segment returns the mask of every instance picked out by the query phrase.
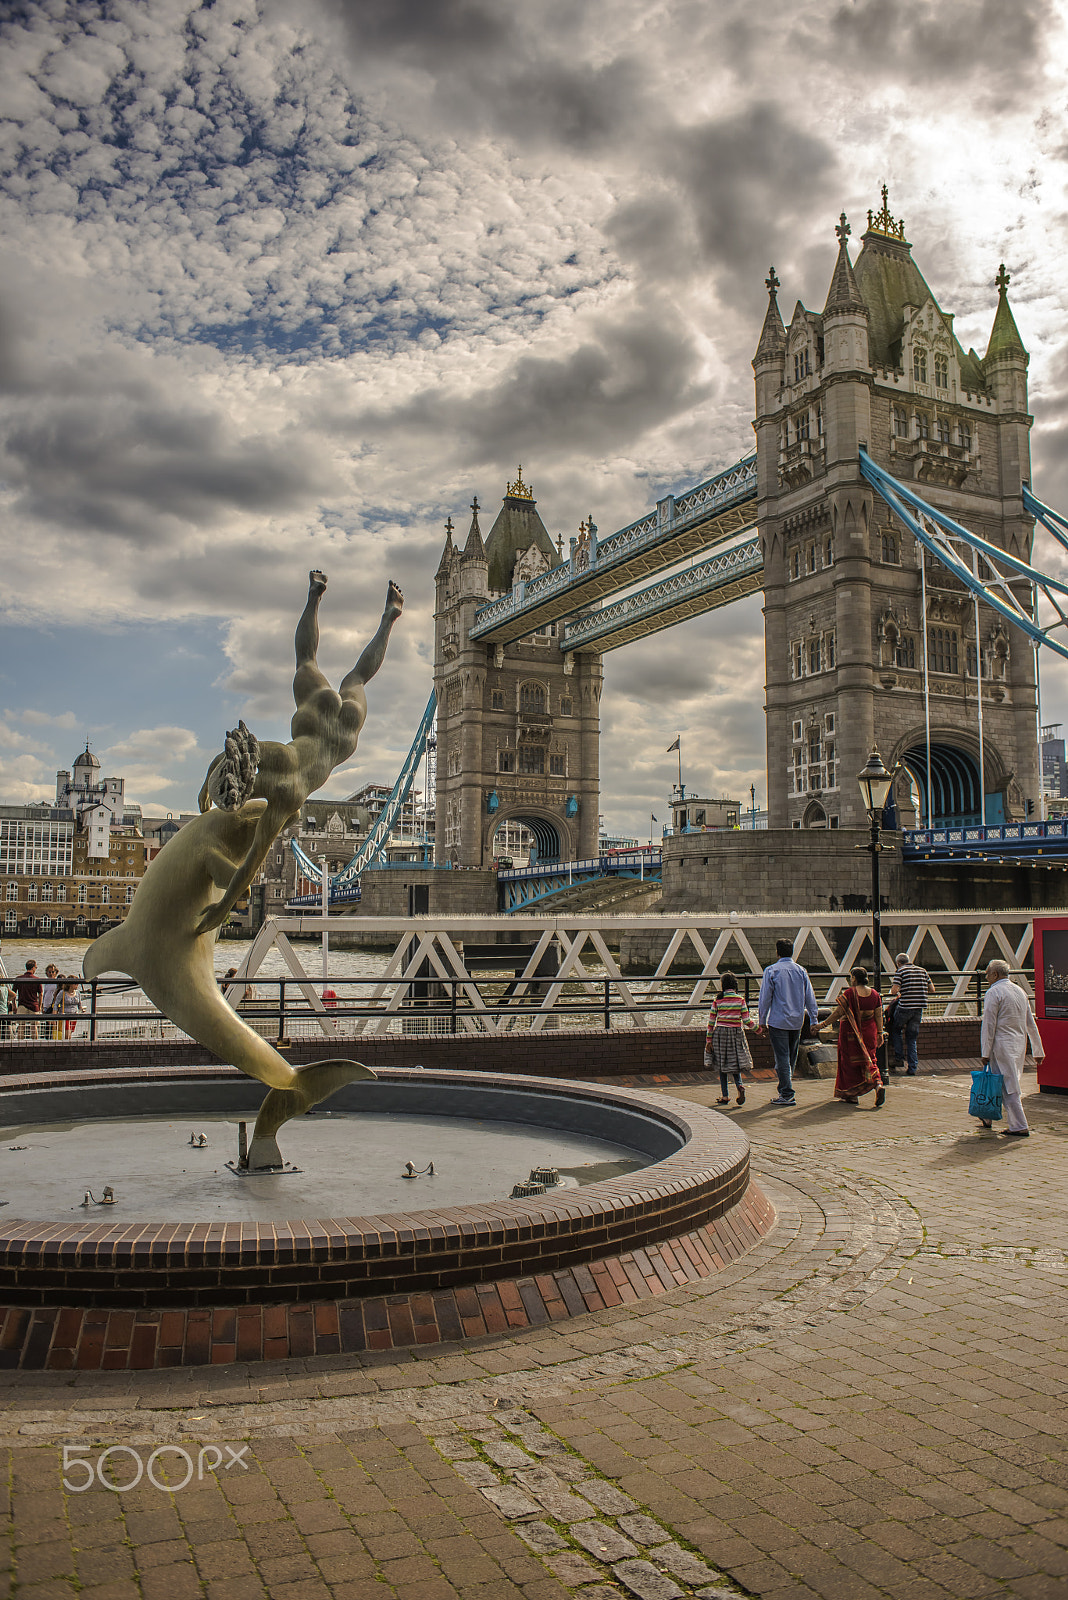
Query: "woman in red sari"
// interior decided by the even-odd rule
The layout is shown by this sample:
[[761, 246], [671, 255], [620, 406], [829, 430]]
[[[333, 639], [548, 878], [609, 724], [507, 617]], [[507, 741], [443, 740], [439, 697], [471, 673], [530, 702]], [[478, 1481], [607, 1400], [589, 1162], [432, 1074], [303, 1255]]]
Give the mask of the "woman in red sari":
[[867, 970], [860, 965], [851, 970], [851, 984], [838, 996], [833, 1012], [824, 1027], [838, 1023], [838, 1066], [833, 1096], [846, 1103], [859, 1104], [859, 1096], [872, 1090], [876, 1091], [875, 1106], [880, 1108], [885, 1100], [885, 1090], [876, 1061], [876, 1052], [884, 1037], [882, 1003], [879, 994], [869, 986]]

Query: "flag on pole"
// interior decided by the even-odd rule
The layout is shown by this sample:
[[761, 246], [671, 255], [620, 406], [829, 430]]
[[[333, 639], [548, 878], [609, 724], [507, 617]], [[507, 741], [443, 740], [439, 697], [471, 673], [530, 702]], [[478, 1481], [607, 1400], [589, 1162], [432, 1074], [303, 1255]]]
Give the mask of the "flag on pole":
[[655, 816], [651, 814], [651, 822], [655, 824], [659, 821]]
[[681, 736], [677, 736], [675, 740], [667, 749], [666, 753], [672, 753], [681, 749]]

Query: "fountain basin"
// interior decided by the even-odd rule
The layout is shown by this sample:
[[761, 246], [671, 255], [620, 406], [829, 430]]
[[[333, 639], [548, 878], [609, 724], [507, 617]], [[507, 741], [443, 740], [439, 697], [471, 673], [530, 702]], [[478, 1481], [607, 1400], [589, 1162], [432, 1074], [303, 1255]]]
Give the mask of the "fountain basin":
[[[706, 1109], [631, 1089], [526, 1077], [394, 1069], [339, 1091], [324, 1107], [354, 1126], [352, 1160], [360, 1161], [356, 1119], [362, 1113], [464, 1119], [541, 1132], [551, 1149], [554, 1131], [609, 1144], [642, 1165], [580, 1187], [564, 1187], [526, 1198], [433, 1206], [427, 1179], [410, 1185], [411, 1210], [384, 1209], [370, 1214], [206, 1221], [140, 1218], [118, 1175], [112, 1176], [119, 1205], [52, 1222], [33, 1218], [32, 1191], [17, 1192], [18, 1157], [19, 1129], [115, 1117], [172, 1118], [183, 1133], [203, 1119], [254, 1117], [263, 1089], [234, 1070], [207, 1067], [16, 1080], [0, 1086], [0, 1198], [9, 1201], [0, 1214], [0, 1365], [134, 1367], [393, 1347], [504, 1331], [655, 1293], [713, 1272], [756, 1242], [774, 1216], [760, 1192], [749, 1185], [749, 1140], [727, 1119]], [[635, 1288], [590, 1292], [605, 1263], [623, 1262]], [[299, 1178], [228, 1178], [233, 1186], [298, 1184]]]

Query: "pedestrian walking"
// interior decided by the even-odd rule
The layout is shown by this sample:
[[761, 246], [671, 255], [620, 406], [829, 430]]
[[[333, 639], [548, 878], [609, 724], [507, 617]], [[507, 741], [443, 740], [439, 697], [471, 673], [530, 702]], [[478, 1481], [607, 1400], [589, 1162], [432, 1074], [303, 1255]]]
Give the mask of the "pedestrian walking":
[[[54, 1003], [57, 995], [60, 978], [60, 974], [55, 964], [49, 963], [45, 970], [45, 981], [43, 986], [41, 1011], [43, 1015], [51, 1017], [55, 1008]], [[44, 1037], [54, 1040], [60, 1038], [60, 1030], [56, 1024], [49, 1022], [44, 1025]]]
[[4, 976], [0, 976], [0, 1039], [8, 1039], [10, 1026], [8, 1016], [15, 1011], [17, 1002], [14, 990]]
[[709, 1014], [704, 1056], [705, 1069], [719, 1072], [721, 1093], [717, 1105], [729, 1105], [728, 1077], [733, 1077], [739, 1106], [745, 1105], [745, 1091], [741, 1081], [741, 1072], [752, 1070], [752, 1060], [744, 1031], [755, 1026], [745, 998], [739, 991], [736, 976], [727, 972], [721, 979], [720, 992], [713, 1002]]
[[[1010, 979], [1007, 961], [996, 959], [988, 964], [986, 971], [988, 987], [984, 1003], [981, 1034], [981, 1053], [983, 1066], [1001, 1075], [1003, 1084], [1002, 1096], [1008, 1125], [1003, 1137], [1027, 1137], [1030, 1130], [1022, 1107], [1021, 1080], [1029, 1041], [1036, 1064], [1043, 1059], [1044, 1049], [1031, 1006], [1024, 990]], [[984, 1121], [983, 1126], [989, 1128], [992, 1124]]]
[[804, 1020], [807, 1014], [812, 1029], [819, 1025], [815, 995], [807, 972], [793, 958], [793, 943], [788, 940], [777, 940], [776, 945], [777, 961], [764, 970], [758, 1002], [758, 1022], [761, 1029], [766, 1029], [771, 1044], [778, 1080], [778, 1095], [769, 1103], [780, 1106], [792, 1106], [796, 1103], [792, 1080]]
[[70, 1039], [76, 1030], [78, 1017], [85, 1013], [79, 994], [80, 984], [77, 978], [67, 975], [61, 978], [53, 1006], [53, 1011], [64, 1020], [56, 1026], [62, 1027], [65, 1038]]
[[16, 1016], [33, 1020], [23, 1021], [19, 1026], [21, 1038], [37, 1039], [39, 1022], [42, 1007], [43, 981], [36, 976], [37, 962], [31, 959], [26, 962], [24, 972], [13, 980], [12, 985], [16, 994]]
[[822, 1027], [838, 1026], [837, 1053], [837, 1072], [834, 1090], [834, 1098], [851, 1105], [859, 1105], [859, 1096], [875, 1090], [875, 1108], [880, 1108], [885, 1103], [885, 1087], [877, 1064], [877, 1051], [884, 1038], [881, 996], [869, 985], [867, 969], [857, 965], [850, 971], [851, 983], [837, 998], [830, 1017]]
[[888, 1070], [915, 1076], [918, 1069], [918, 1043], [920, 1027], [927, 998], [934, 990], [934, 985], [927, 970], [915, 963], [905, 952], [899, 952], [896, 958], [896, 971], [891, 985], [890, 1036], [894, 1059]]

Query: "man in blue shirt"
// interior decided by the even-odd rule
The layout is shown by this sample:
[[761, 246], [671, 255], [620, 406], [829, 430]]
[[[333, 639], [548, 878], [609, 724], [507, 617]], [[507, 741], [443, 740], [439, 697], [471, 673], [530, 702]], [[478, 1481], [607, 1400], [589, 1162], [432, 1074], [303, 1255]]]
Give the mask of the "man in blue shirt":
[[803, 1021], [806, 1013], [814, 1029], [818, 1023], [817, 1003], [808, 974], [793, 958], [793, 943], [787, 940], [777, 940], [777, 961], [764, 970], [758, 1004], [759, 1027], [767, 1029], [778, 1075], [778, 1096], [771, 1101], [771, 1105], [786, 1106], [796, 1105], [791, 1075], [796, 1063]]

